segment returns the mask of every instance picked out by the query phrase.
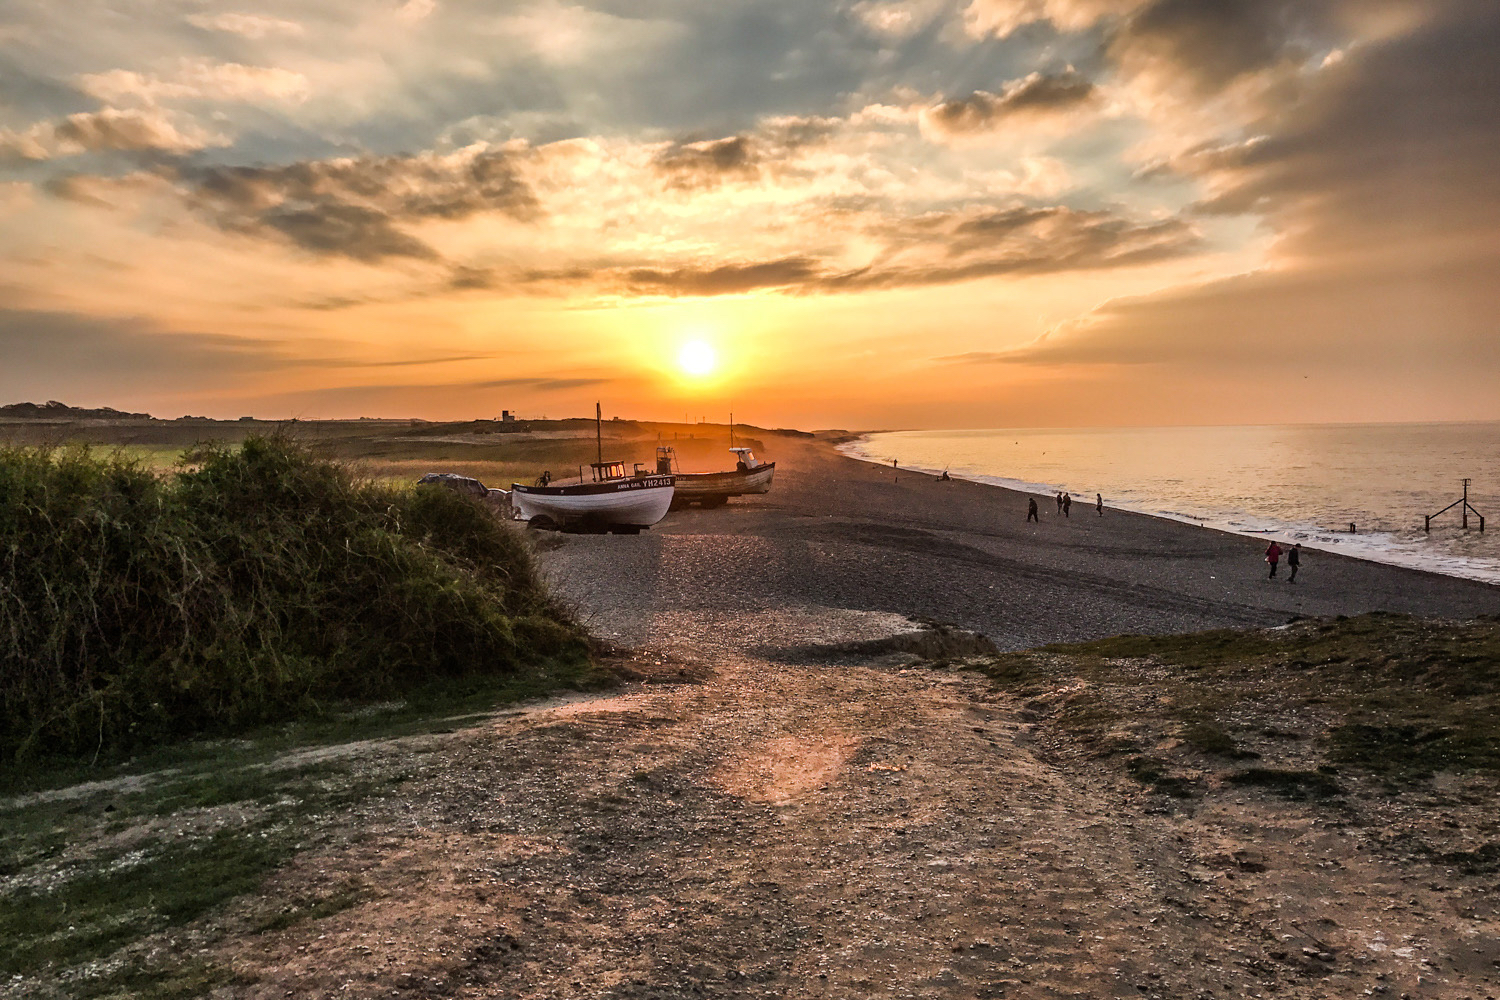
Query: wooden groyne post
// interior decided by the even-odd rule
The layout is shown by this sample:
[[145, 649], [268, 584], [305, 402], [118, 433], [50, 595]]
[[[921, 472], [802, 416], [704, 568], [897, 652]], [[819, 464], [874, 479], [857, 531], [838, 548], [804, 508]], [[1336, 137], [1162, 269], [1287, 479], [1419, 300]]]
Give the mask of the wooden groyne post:
[[1460, 507], [1463, 528], [1467, 530], [1469, 526], [1469, 516], [1471, 512], [1479, 520], [1479, 532], [1483, 533], [1485, 529], [1485, 518], [1468, 502], [1468, 490], [1471, 480], [1466, 478], [1462, 480], [1463, 494], [1461, 498], [1434, 514], [1425, 516], [1424, 532], [1430, 532], [1431, 520], [1456, 506]]

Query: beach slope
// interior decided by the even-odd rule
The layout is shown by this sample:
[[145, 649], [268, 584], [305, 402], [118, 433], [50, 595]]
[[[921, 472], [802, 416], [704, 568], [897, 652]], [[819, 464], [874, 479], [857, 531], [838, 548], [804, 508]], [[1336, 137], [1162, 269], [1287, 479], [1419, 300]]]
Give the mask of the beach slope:
[[774, 609], [813, 613], [821, 609], [876, 611], [948, 623], [983, 633], [1007, 650], [1128, 633], [1162, 634], [1221, 627], [1277, 625], [1297, 616], [1351, 615], [1376, 610], [1462, 618], [1500, 611], [1500, 587], [1318, 552], [1305, 552], [1298, 581], [1268, 580], [1262, 541], [1161, 518], [1074, 504], [1071, 518], [1058, 515], [1050, 497], [1038, 497], [1041, 523], [1026, 523], [1026, 494], [988, 485], [954, 481], [849, 459], [822, 441], [768, 436], [766, 457], [778, 460], [776, 488], [767, 496], [742, 498], [716, 511], [685, 510], [638, 539], [572, 537], [548, 557], [555, 581], [587, 613], [597, 633], [635, 644], [673, 636], [673, 624], [697, 612], [751, 616]]

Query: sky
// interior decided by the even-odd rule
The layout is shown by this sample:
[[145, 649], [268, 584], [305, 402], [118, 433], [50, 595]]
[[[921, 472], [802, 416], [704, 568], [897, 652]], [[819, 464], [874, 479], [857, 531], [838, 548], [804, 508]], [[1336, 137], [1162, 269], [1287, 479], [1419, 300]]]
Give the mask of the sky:
[[557, 417], [592, 413], [647, 419], [721, 419], [810, 428], [1070, 426], [1500, 419], [1500, 5], [1493, 0], [601, 0], [581, 3], [456, 0], [259, 0], [0, 0], [0, 402], [26, 400], [219, 417]]

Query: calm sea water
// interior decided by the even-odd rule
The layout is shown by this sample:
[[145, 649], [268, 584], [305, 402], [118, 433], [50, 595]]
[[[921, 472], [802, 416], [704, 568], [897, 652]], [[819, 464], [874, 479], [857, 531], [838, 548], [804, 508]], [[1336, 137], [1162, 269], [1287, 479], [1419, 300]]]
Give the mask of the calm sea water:
[[[1101, 492], [1107, 506], [1130, 509], [1385, 562], [1500, 583], [1500, 423], [1410, 424], [1040, 430], [907, 431], [872, 434], [842, 449], [855, 457], [927, 471], [947, 471], [957, 477], [1045, 493], [1067, 489], [1088, 507]], [[1462, 495], [1462, 478], [1468, 477], [1471, 504], [1488, 519], [1484, 535], [1471, 515], [1469, 531], [1462, 530], [1457, 508], [1435, 519], [1430, 535], [1423, 532], [1423, 515], [1434, 513]]]

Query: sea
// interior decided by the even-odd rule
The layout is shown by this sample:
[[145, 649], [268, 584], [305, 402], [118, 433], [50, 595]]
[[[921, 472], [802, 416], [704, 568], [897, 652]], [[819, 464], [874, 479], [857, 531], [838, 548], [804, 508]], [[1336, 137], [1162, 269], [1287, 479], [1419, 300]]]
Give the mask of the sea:
[[[1098, 493], [1107, 505], [1261, 538], [1271, 538], [1380, 562], [1500, 584], [1500, 422], [1459, 423], [1298, 425], [1082, 429], [1001, 429], [874, 432], [841, 447], [845, 454], [869, 461], [935, 473], [1044, 494], [1065, 490], [1090, 513]], [[1465, 531], [1457, 506], [1433, 518], [1430, 532], [1424, 530], [1424, 515], [1435, 514], [1462, 496], [1466, 477], [1470, 505], [1487, 519], [1485, 533], [1472, 513]]]

